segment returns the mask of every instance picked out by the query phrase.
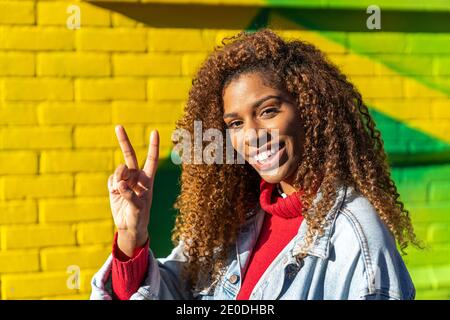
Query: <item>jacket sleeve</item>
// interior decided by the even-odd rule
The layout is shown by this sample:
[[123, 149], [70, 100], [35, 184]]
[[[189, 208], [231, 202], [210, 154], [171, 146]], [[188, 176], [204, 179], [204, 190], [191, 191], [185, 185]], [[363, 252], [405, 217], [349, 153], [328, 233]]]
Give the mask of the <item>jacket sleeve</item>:
[[[187, 259], [183, 253], [184, 244], [181, 240], [179, 243], [166, 258], [155, 258], [150, 248], [149, 254], [148, 269], [143, 282], [136, 292], [131, 295], [130, 300], [172, 300], [193, 299], [192, 293], [186, 281], [182, 278], [181, 274], [183, 266]], [[91, 281], [92, 291], [90, 297], [91, 300], [112, 300], [112, 285], [111, 274], [113, 258], [111, 253], [105, 262], [98, 272], [93, 277]]]

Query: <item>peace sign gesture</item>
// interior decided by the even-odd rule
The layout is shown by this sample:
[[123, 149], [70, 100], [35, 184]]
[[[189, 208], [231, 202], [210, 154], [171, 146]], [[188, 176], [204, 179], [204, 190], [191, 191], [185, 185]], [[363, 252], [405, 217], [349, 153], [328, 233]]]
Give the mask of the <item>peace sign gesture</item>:
[[108, 178], [108, 187], [110, 198], [110, 204], [114, 221], [118, 231], [118, 247], [131, 258], [135, 248], [144, 245], [148, 237], [148, 233], [147, 229], [149, 221], [153, 192], [154, 179], [157, 167], [159, 154], [159, 135], [157, 130], [153, 130], [150, 135], [150, 140], [148, 154], [143, 169], [139, 169], [138, 163], [135, 152], [127, 135], [125, 129], [120, 124], [115, 127], [116, 135], [126, 163], [118, 166], [113, 174]]

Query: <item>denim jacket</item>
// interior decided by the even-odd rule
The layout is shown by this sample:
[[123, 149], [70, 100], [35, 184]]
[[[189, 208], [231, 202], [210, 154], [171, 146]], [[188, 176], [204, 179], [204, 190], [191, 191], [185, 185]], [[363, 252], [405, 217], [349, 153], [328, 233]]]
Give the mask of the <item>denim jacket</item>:
[[[326, 222], [323, 235], [315, 237], [312, 245], [303, 259], [297, 259], [296, 254], [301, 250], [308, 226], [305, 219], [301, 225], [297, 234], [272, 262], [261, 277], [250, 295], [250, 299], [286, 299], [295, 300], [318, 299], [415, 299], [415, 289], [403, 260], [397, 249], [394, 238], [380, 218], [371, 203], [353, 188], [339, 184], [335, 203], [326, 216]], [[228, 263], [221, 278], [214, 283], [206, 283], [202, 290], [189, 290], [181, 277], [181, 268], [186, 259], [183, 253], [184, 244], [181, 240], [166, 258], [156, 259], [150, 249], [148, 271], [140, 288], [129, 299], [170, 299], [235, 300], [242, 282], [242, 275], [247, 265], [262, 225], [265, 213], [259, 205], [248, 214], [246, 221], [240, 228], [235, 246], [230, 252]], [[112, 299], [111, 280], [112, 254], [92, 279], [91, 299]], [[320, 189], [313, 203], [317, 202], [322, 196]]]

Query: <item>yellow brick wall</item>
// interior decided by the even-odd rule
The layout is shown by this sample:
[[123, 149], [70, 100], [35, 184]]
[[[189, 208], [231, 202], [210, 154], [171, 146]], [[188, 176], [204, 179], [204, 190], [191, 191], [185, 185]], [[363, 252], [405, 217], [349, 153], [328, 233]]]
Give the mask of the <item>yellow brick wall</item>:
[[[191, 39], [189, 48], [173, 47], [167, 38], [174, 35], [174, 30], [166, 30], [160, 33], [117, 13], [78, 1], [0, 1], [0, 299], [87, 299], [90, 291], [89, 280], [110, 252], [114, 228], [110, 212], [106, 185], [107, 177], [122, 160], [113, 130], [114, 124], [121, 123], [125, 125], [140, 158], [145, 156], [149, 131], [158, 126], [162, 135], [162, 156], [167, 156], [171, 129], [182, 109], [182, 101], [186, 96], [198, 51], [206, 51], [210, 46], [200, 31], [186, 31], [182, 35], [184, 39]], [[66, 27], [67, 7], [75, 3], [81, 7], [81, 29], [72, 31]], [[80, 269], [78, 286], [67, 286], [72, 274], [71, 265]]]
[[[124, 124], [140, 160], [145, 158], [149, 133], [157, 127], [161, 135], [161, 158], [168, 158], [171, 132], [175, 121], [180, 115], [194, 74], [199, 64], [225, 34], [232, 34], [243, 28], [248, 21], [243, 21], [233, 30], [154, 28], [118, 12], [82, 1], [31, 1], [0, 0], [0, 299], [87, 299], [90, 291], [89, 280], [110, 252], [114, 228], [110, 212], [106, 182], [116, 166], [123, 161], [113, 129], [116, 123]], [[77, 4], [81, 11], [81, 29], [72, 30], [66, 26], [68, 5]], [[71, 265], [80, 269], [78, 288], [69, 288], [67, 283], [72, 275]]]

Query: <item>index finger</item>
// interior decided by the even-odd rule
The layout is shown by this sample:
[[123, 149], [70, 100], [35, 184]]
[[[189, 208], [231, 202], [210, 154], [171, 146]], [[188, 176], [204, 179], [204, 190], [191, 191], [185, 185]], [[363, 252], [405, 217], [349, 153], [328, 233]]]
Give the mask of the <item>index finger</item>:
[[115, 128], [116, 135], [123, 154], [124, 156], [125, 162], [128, 168], [131, 169], [138, 169], [138, 164], [135, 152], [123, 126], [119, 125], [118, 124]]

